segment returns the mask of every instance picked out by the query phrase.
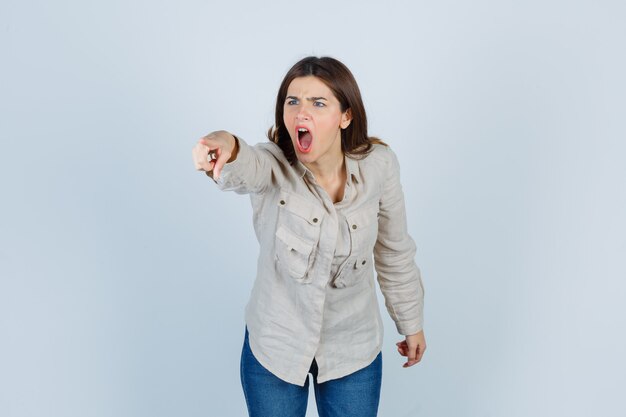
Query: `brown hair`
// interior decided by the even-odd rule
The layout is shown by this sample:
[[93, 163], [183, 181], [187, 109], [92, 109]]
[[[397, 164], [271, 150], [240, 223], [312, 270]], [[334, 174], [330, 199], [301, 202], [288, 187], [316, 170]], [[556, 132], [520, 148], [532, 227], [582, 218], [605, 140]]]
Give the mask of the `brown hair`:
[[355, 79], [349, 69], [341, 62], [333, 58], [325, 56], [321, 57], [309, 56], [300, 60], [287, 72], [278, 90], [275, 113], [275, 125], [270, 128], [267, 133], [268, 139], [278, 145], [282, 150], [289, 162], [293, 165], [297, 158], [289, 133], [284, 123], [284, 104], [289, 86], [292, 80], [298, 77], [315, 76], [327, 85], [339, 102], [342, 113], [351, 108], [352, 120], [348, 127], [341, 130], [341, 144], [342, 152], [347, 155], [364, 155], [360, 159], [366, 156], [372, 149], [372, 144], [376, 143], [389, 146], [378, 137], [368, 137], [367, 132], [367, 118], [361, 95]]

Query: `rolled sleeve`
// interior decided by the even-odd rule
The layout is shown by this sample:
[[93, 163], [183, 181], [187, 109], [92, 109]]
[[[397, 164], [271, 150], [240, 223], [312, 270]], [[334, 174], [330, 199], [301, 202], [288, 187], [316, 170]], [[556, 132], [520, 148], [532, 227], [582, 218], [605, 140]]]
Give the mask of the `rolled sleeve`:
[[384, 297], [387, 310], [395, 323], [398, 332], [403, 335], [409, 335], [417, 333], [423, 329], [423, 305], [424, 291], [420, 270], [415, 262], [416, 246], [414, 241], [408, 233], [404, 195], [400, 181], [400, 168], [396, 154], [388, 147], [389, 156], [383, 193], [379, 205], [379, 224], [378, 235], [374, 250], [375, 267], [379, 284]]

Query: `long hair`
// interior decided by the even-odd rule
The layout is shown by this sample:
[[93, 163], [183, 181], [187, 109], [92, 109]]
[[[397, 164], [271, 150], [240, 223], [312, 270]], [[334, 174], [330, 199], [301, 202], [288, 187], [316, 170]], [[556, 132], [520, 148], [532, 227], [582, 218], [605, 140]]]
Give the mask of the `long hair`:
[[[355, 159], [363, 159], [372, 149], [372, 144], [377, 143], [388, 146], [385, 142], [376, 137], [369, 137], [367, 133], [367, 118], [359, 88], [353, 75], [345, 65], [336, 59], [326, 56], [321, 57], [309, 56], [300, 60], [288, 71], [283, 80], [278, 91], [275, 112], [275, 125], [270, 128], [267, 133], [268, 139], [280, 147], [291, 165], [295, 163], [297, 157], [288, 131], [284, 123], [284, 104], [289, 86], [292, 80], [298, 77], [315, 76], [327, 85], [339, 102], [342, 113], [351, 108], [352, 121], [347, 128], [341, 130], [341, 148], [343, 153]], [[357, 155], [362, 156], [354, 158]]]

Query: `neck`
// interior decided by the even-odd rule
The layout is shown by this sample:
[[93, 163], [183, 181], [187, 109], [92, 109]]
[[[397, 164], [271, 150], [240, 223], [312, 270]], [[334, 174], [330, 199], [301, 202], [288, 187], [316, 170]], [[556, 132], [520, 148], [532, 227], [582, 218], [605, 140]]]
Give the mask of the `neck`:
[[327, 184], [345, 181], [345, 172], [346, 174], [344, 156], [340, 151], [339, 155], [334, 156], [325, 160], [304, 164], [313, 174], [317, 182], [323, 184]]

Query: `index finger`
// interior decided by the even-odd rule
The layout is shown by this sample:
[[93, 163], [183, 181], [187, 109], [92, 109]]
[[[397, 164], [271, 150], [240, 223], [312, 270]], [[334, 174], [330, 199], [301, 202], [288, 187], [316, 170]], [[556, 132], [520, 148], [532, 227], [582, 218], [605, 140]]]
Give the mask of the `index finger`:
[[225, 154], [221, 149], [217, 149], [217, 160], [213, 161], [215, 162], [213, 173], [214, 171], [215, 178], [216, 180], [220, 178], [221, 174], [222, 167], [226, 164], [228, 159], [229, 159], [229, 155]]
[[213, 137], [212, 135], [208, 135], [198, 140], [198, 142], [209, 149], [209, 155], [208, 155], [211, 160], [217, 159], [218, 149], [219, 148], [218, 143], [214, 142]]

